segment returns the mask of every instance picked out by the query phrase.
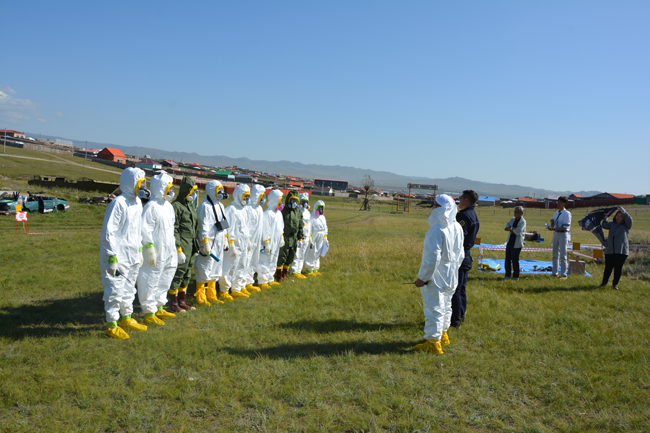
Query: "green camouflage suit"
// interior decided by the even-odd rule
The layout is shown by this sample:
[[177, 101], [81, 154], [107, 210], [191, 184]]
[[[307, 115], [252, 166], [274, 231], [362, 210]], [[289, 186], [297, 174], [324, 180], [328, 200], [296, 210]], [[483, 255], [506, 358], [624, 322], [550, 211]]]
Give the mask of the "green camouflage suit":
[[299, 194], [297, 190], [291, 190], [285, 199], [285, 204], [283, 210], [281, 211], [284, 223], [284, 235], [285, 245], [280, 250], [277, 264], [277, 268], [285, 267], [289, 268], [294, 259], [297, 249], [297, 240], [303, 240], [303, 217], [301, 208], [292, 209], [289, 207], [290, 199], [293, 198], [299, 199]]
[[196, 238], [196, 233], [198, 225], [198, 220], [195, 206], [192, 202], [188, 202], [186, 198], [196, 184], [192, 178], [186, 176], [182, 180], [180, 186], [178, 195], [172, 205], [175, 212], [175, 221], [174, 232], [176, 247], [181, 248], [186, 257], [185, 264], [179, 264], [171, 284], [170, 291], [174, 291], [188, 286], [190, 282], [192, 269], [194, 265], [195, 255], [199, 250], [199, 244]]

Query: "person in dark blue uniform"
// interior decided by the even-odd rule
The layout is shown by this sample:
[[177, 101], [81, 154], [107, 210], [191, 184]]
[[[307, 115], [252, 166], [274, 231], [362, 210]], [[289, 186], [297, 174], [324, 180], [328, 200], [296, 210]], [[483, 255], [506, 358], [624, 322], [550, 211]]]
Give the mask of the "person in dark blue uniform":
[[479, 230], [479, 221], [475, 211], [475, 206], [478, 200], [478, 194], [472, 190], [465, 190], [459, 199], [458, 212], [456, 218], [457, 222], [461, 225], [464, 235], [464, 240], [463, 245], [465, 253], [465, 257], [459, 269], [458, 285], [452, 299], [452, 304], [451, 327], [460, 328], [461, 321], [464, 321], [467, 304], [466, 291], [466, 285], [469, 271], [472, 266], [472, 261], [471, 250], [474, 245], [477, 234]]

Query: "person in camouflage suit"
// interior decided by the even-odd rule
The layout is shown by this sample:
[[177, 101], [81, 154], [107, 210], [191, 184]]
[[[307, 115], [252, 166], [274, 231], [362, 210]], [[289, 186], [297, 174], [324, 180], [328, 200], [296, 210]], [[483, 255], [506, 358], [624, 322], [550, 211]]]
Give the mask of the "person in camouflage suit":
[[275, 276], [277, 281], [286, 281], [289, 268], [294, 259], [298, 247], [302, 245], [303, 239], [303, 215], [299, 203], [299, 194], [297, 190], [291, 190], [286, 198], [284, 207], [281, 211], [284, 223], [284, 246], [280, 249]]
[[169, 291], [171, 302], [171, 311], [178, 312], [194, 309], [186, 304], [186, 293], [191, 277], [191, 273], [194, 266], [195, 256], [199, 250], [199, 243], [196, 237], [198, 221], [194, 200], [198, 197], [198, 187], [192, 178], [187, 176], [182, 179], [177, 198], [172, 203], [175, 214], [174, 234], [178, 257], [178, 266]]

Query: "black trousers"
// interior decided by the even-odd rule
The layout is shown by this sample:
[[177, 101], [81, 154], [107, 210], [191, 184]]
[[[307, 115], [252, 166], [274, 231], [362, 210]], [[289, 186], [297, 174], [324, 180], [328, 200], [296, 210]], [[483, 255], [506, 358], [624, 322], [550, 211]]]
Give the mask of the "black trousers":
[[605, 254], [605, 269], [602, 282], [602, 286], [607, 284], [612, 271], [614, 270], [613, 286], [617, 286], [622, 274], [622, 268], [628, 256], [623, 254]]
[[506, 246], [505, 265], [505, 276], [510, 278], [511, 274], [511, 266], [514, 272], [513, 271], [512, 278], [519, 278], [520, 270], [519, 261], [519, 257], [521, 252], [521, 248], [517, 248]]
[[466, 250], [465, 255], [466, 255], [458, 271], [458, 285], [452, 297], [451, 304], [452, 302], [451, 326], [460, 326], [461, 321], [464, 320], [467, 307], [466, 287], [469, 271], [472, 266], [472, 258], [470, 252]]

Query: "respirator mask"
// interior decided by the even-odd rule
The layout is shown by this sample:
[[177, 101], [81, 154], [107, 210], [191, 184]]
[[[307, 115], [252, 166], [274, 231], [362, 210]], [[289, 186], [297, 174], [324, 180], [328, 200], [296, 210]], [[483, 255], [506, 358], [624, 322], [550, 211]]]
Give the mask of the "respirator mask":
[[138, 181], [138, 182], [136, 186], [137, 192], [137, 197], [148, 200], [149, 199], [151, 194], [149, 190], [146, 187], [146, 180], [147, 179], [143, 178]]
[[216, 197], [218, 201], [219, 201], [223, 200], [228, 199], [229, 195], [226, 193], [221, 189], [220, 189], [217, 194]]
[[175, 196], [175, 194], [173, 191], [173, 184], [169, 183], [167, 189], [164, 199], [166, 201], [171, 203]]

